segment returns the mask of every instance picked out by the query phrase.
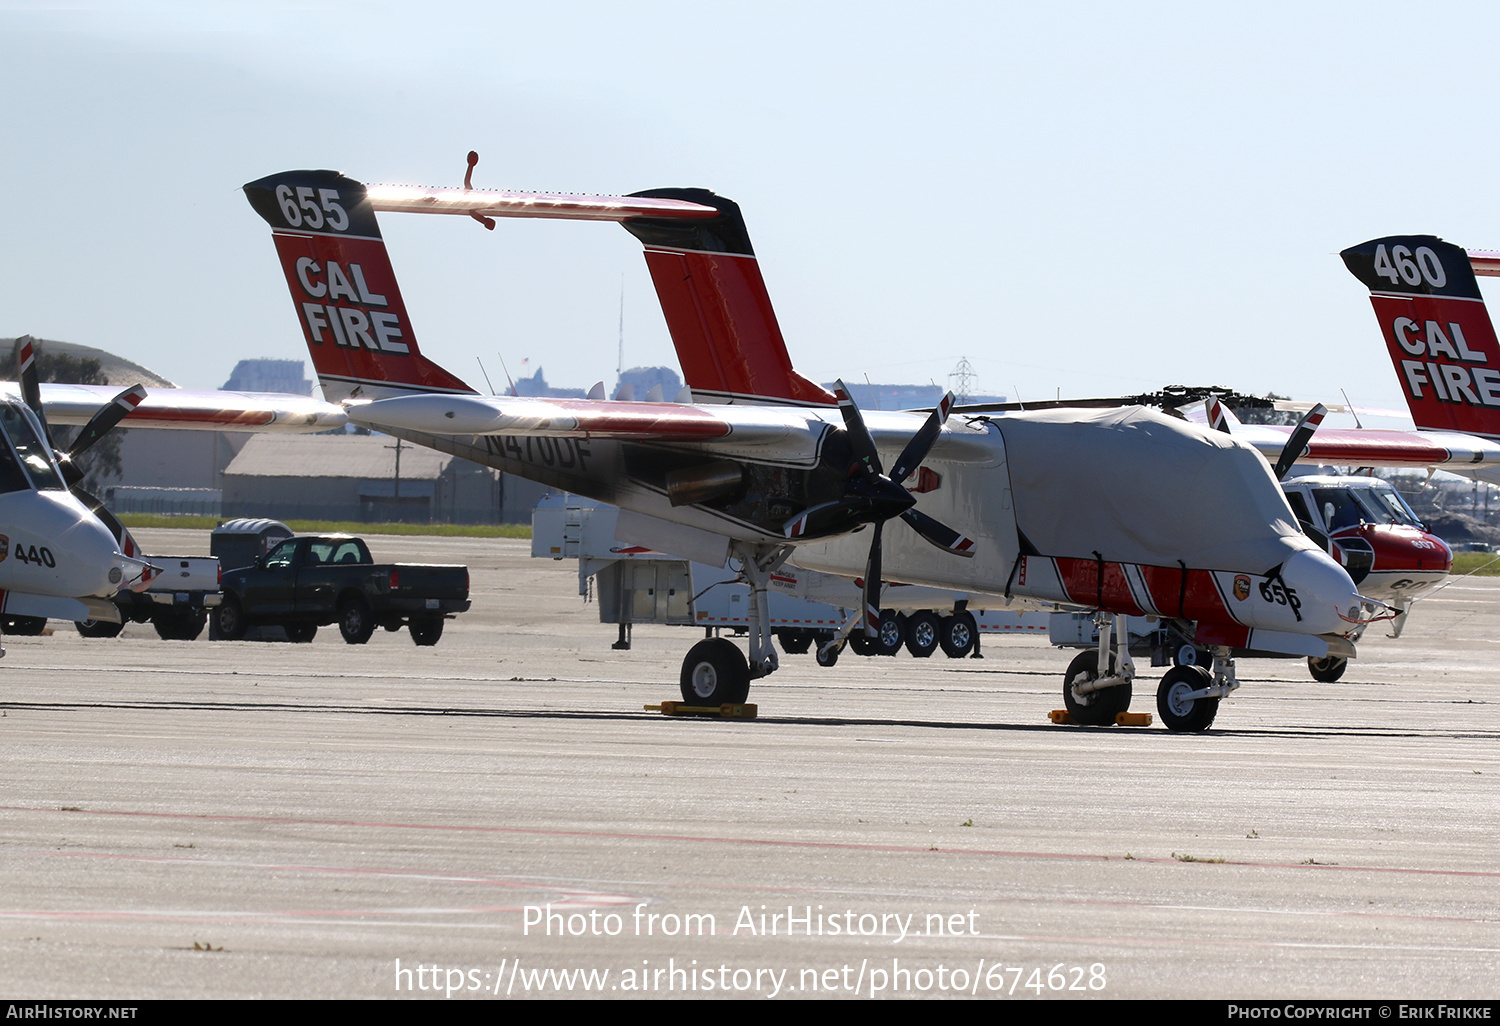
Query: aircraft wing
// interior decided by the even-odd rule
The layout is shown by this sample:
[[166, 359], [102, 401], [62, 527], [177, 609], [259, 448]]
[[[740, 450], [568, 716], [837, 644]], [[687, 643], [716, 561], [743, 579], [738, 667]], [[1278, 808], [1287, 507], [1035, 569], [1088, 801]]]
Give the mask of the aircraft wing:
[[[1500, 466], [1500, 444], [1478, 436], [1455, 432], [1320, 428], [1296, 462], [1375, 467], [1439, 467], [1449, 470], [1472, 469], [1477, 467]], [[1274, 464], [1286, 446], [1293, 427], [1235, 423], [1231, 431], [1233, 436], [1252, 445]]]
[[[145, 399], [120, 421], [122, 427], [200, 429], [227, 431], [269, 431], [314, 432], [341, 428], [348, 419], [342, 407], [307, 396], [284, 394], [151, 388]], [[50, 424], [83, 425], [122, 391], [118, 386], [45, 383], [40, 385], [43, 409]], [[0, 383], [0, 392], [19, 399], [21, 391], [16, 383]]]
[[[778, 463], [810, 464], [816, 462], [823, 439], [831, 432], [843, 430], [835, 412], [796, 408], [707, 404], [700, 406], [669, 403], [447, 394], [434, 393], [349, 404], [349, 420], [372, 429], [464, 436], [521, 436], [602, 439], [704, 447], [718, 453]], [[936, 460], [975, 461], [993, 458], [984, 429], [948, 425], [934, 443], [930, 456]], [[912, 413], [870, 414], [869, 429], [878, 446], [899, 451], [926, 417]]]

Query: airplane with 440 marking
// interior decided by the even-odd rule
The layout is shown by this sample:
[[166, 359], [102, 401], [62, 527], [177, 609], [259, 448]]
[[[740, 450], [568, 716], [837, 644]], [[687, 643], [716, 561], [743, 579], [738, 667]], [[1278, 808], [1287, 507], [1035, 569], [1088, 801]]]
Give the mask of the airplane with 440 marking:
[[[76, 459], [120, 422], [133, 427], [316, 431], [342, 426], [346, 417], [339, 407], [303, 396], [131, 388], [120, 391], [104, 386], [39, 383], [32, 339], [23, 336], [15, 345], [19, 383], [0, 383], [0, 621], [39, 630], [48, 618], [120, 622], [119, 608], [109, 599], [123, 588], [144, 588], [157, 573], [123, 525], [83, 485]], [[48, 423], [83, 426], [67, 451], [53, 450]]]
[[[685, 701], [713, 705], [745, 701], [751, 681], [778, 668], [765, 604], [769, 575], [795, 552], [796, 565], [863, 579], [867, 605], [820, 654], [831, 662], [855, 626], [873, 631], [885, 582], [895, 581], [1099, 611], [1100, 644], [1075, 658], [1064, 680], [1064, 702], [1076, 723], [1110, 724], [1129, 707], [1135, 671], [1118, 618], [1145, 613], [1177, 621], [1213, 656], [1212, 666], [1174, 667], [1157, 688], [1157, 709], [1170, 730], [1204, 731], [1235, 686], [1233, 650], [1252, 649], [1321, 658], [1354, 655], [1348, 636], [1377, 605], [1360, 596], [1347, 572], [1303, 534], [1261, 455], [1238, 440], [1144, 408], [969, 415], [945, 402], [929, 413], [862, 412], [842, 389], [832, 394], [793, 370], [738, 206], [704, 190], [662, 189], [621, 197], [371, 186], [327, 170], [273, 174], [244, 187], [251, 205], [269, 226], [324, 395], [358, 424], [620, 507], [618, 537], [684, 558], [720, 566], [732, 561], [752, 590], [749, 659], [727, 638], [704, 639], [687, 652], [679, 678]], [[376, 211], [444, 213], [481, 219], [516, 216], [618, 221], [641, 242], [691, 394], [688, 402], [540, 399], [482, 394], [422, 355], [377, 224]]]

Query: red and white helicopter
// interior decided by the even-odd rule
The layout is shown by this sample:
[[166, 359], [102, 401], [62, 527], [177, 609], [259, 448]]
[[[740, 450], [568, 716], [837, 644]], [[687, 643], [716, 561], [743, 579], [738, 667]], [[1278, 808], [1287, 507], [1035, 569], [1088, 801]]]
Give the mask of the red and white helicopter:
[[[864, 413], [844, 394], [831, 394], [793, 370], [738, 206], [705, 190], [658, 190], [622, 197], [369, 186], [329, 170], [273, 174], [244, 187], [252, 207], [268, 222], [324, 395], [342, 403], [352, 422], [621, 507], [618, 537], [681, 557], [720, 566], [733, 559], [752, 591], [749, 661], [729, 639], [704, 639], [684, 659], [680, 681], [685, 700], [706, 705], [745, 701], [750, 682], [778, 667], [765, 612], [768, 577], [795, 549], [797, 565], [865, 580], [864, 630], [874, 630], [883, 582], [894, 581], [1095, 609], [1108, 616], [1099, 647], [1076, 658], [1065, 677], [1064, 699], [1076, 722], [1107, 725], [1129, 706], [1135, 669], [1118, 630], [1120, 616], [1150, 614], [1195, 625], [1195, 641], [1215, 652], [1213, 667], [1175, 667], [1158, 688], [1158, 711], [1172, 730], [1206, 730], [1222, 697], [1237, 687], [1231, 650], [1249, 648], [1320, 657], [1354, 655], [1348, 636], [1367, 605], [1343, 568], [1304, 535], [1260, 455], [1241, 442], [1144, 408], [950, 416], [951, 399], [930, 413]], [[640, 239], [694, 402], [686, 403], [546, 399], [483, 395], [422, 355], [376, 222], [376, 211], [614, 220]], [[856, 616], [824, 653], [833, 656], [860, 619]], [[1193, 482], [1190, 489], [1160, 487], [1160, 481]]]
[[[229, 430], [328, 430], [346, 422], [341, 408], [307, 397], [134, 388], [38, 383], [33, 342], [24, 336], [16, 345], [18, 383], [0, 383], [0, 618], [10, 622], [35, 622], [40, 629], [46, 618], [119, 621], [118, 608], [108, 599], [122, 588], [144, 588], [157, 573], [125, 528], [81, 484], [82, 476], [74, 460], [116, 425]], [[55, 452], [49, 436], [48, 424], [85, 425], [67, 451]]]

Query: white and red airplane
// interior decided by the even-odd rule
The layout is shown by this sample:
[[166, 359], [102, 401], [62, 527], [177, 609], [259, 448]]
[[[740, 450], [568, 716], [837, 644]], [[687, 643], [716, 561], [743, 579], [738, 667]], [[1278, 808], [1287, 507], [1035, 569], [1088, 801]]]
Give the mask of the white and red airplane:
[[[619, 538], [713, 566], [735, 560], [752, 591], [750, 659], [727, 639], [704, 639], [684, 659], [680, 682], [685, 700], [705, 705], [745, 701], [750, 681], [777, 669], [765, 611], [768, 577], [795, 549], [797, 565], [865, 580], [867, 632], [879, 614], [881, 585], [888, 580], [1090, 608], [1109, 616], [1098, 649], [1075, 658], [1065, 678], [1064, 699], [1075, 721], [1107, 725], [1128, 708], [1135, 671], [1116, 618], [1147, 613], [1195, 625], [1195, 641], [1215, 651], [1214, 667], [1177, 667], [1158, 687], [1158, 711], [1172, 730], [1204, 730], [1236, 683], [1232, 649], [1251, 648], [1317, 657], [1354, 655], [1348, 636], [1368, 606], [1343, 568], [1304, 535], [1260, 455], [1240, 441], [1143, 408], [949, 417], [949, 400], [930, 413], [864, 413], [844, 394], [831, 394], [793, 370], [737, 205], [703, 190], [657, 190], [625, 197], [371, 187], [331, 171], [288, 171], [246, 185], [250, 205], [268, 222], [323, 392], [356, 423], [620, 507]], [[422, 355], [377, 225], [376, 211], [615, 220], [641, 240], [694, 403], [546, 399], [483, 395]]]
[[[22, 337], [16, 347], [19, 383], [0, 383], [0, 620], [43, 624], [46, 618], [119, 622], [118, 608], [108, 599], [122, 588], [145, 587], [156, 573], [125, 528], [86, 490], [73, 460], [116, 425], [227, 430], [328, 430], [346, 422], [342, 409], [309, 397], [155, 389], [38, 383], [32, 340]], [[48, 423], [85, 425], [67, 452], [55, 452], [49, 436]]]

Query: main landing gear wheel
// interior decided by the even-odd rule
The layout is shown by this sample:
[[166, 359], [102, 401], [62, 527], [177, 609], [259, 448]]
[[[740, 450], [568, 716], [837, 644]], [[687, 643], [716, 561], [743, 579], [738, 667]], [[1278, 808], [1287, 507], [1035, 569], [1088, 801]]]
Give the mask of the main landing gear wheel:
[[933, 612], [921, 611], [911, 615], [907, 620], [905, 644], [908, 652], [915, 658], [929, 658], [939, 645], [941, 628], [939, 619]]
[[728, 703], [743, 703], [748, 696], [750, 683], [748, 662], [737, 646], [725, 639], [714, 638], [701, 641], [692, 648], [683, 662], [680, 683], [683, 700], [691, 705], [716, 706]]
[[965, 610], [951, 616], [942, 618], [940, 625], [939, 642], [946, 655], [951, 658], [964, 658], [972, 652], [977, 641], [978, 627], [973, 615]]
[[1204, 666], [1176, 666], [1162, 678], [1157, 694], [1158, 711], [1165, 726], [1173, 732], [1203, 732], [1210, 727], [1217, 713], [1220, 701], [1219, 696], [1190, 698], [1191, 693], [1207, 687], [1212, 683], [1212, 675]]
[[[1080, 725], [1097, 726], [1113, 725], [1118, 714], [1128, 710], [1132, 696], [1132, 684], [1127, 682], [1080, 696], [1074, 696], [1073, 684], [1099, 679], [1097, 650], [1090, 650], [1081, 653], [1071, 662], [1066, 672], [1063, 694], [1065, 705], [1071, 719]], [[1078, 681], [1079, 676], [1085, 674], [1085, 681]]]
[[87, 620], [74, 623], [79, 635], [88, 638], [112, 638], [118, 636], [123, 629], [124, 624], [98, 620]]
[[1329, 656], [1322, 658], [1308, 658], [1308, 664], [1312, 677], [1319, 682], [1328, 683], [1336, 682], [1343, 676], [1348, 664], [1348, 658]]

